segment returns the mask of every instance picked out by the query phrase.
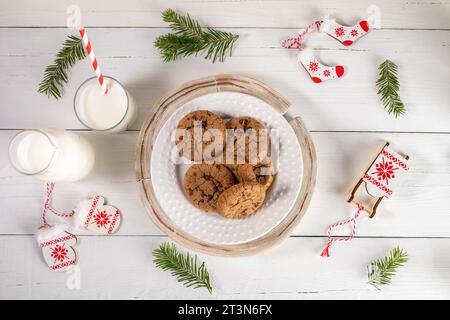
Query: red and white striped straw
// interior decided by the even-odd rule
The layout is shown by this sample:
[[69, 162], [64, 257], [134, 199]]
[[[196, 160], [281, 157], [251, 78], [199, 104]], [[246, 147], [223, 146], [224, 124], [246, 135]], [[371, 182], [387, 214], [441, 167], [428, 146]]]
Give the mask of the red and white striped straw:
[[92, 65], [97, 77], [100, 84], [105, 94], [107, 94], [108, 90], [103, 75], [101, 71], [97, 60], [92, 49], [86, 30], [82, 27], [78, 30], [81, 36], [87, 52], [91, 61]]

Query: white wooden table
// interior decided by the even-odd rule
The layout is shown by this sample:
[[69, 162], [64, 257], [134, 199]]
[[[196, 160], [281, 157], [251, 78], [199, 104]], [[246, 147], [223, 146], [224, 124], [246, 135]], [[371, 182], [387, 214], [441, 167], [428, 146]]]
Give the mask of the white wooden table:
[[[85, 0], [43, 1], [3, 1], [0, 5], [0, 288], [0, 298], [65, 298], [70, 299], [125, 298], [129, 299], [154, 298], [304, 299], [333, 298], [450, 298], [450, 67], [450, 2], [424, 0], [419, 2], [358, 0], [341, 2], [329, 0], [306, 1], [93, 1]], [[222, 258], [199, 254], [209, 267], [215, 292], [211, 297], [206, 290], [186, 289], [167, 274], [153, 267], [151, 251], [168, 238], [154, 227], [140, 203], [133, 172], [135, 142], [140, 125], [156, 100], [167, 91], [189, 80], [215, 73], [236, 73], [253, 77], [268, 84], [292, 101], [295, 106], [293, 113], [301, 115], [312, 133], [318, 153], [318, 182], [311, 205], [303, 221], [286, 241], [268, 252], [244, 258]], [[38, 180], [20, 175], [11, 168], [7, 158], [8, 141], [22, 128], [59, 127], [78, 131], [92, 142], [96, 149], [97, 163], [94, 173], [82, 182], [57, 184], [54, 203], [58, 209], [69, 209], [82, 197], [94, 192], [102, 194], [124, 211], [124, 222], [118, 234], [110, 237], [81, 235], [78, 247], [81, 287], [78, 291], [66, 287], [67, 274], [52, 273], [45, 266], [33, 235], [39, 223], [44, 184]], [[93, 73], [87, 60], [73, 68], [63, 99], [56, 101], [36, 93], [45, 66], [51, 63], [67, 34], [74, 32], [65, 28], [67, 5], [77, 3], [82, 11], [82, 23], [87, 27], [104, 72], [119, 79], [128, 88], [139, 104], [139, 119], [130, 131], [117, 135], [99, 134], [85, 130], [74, 115], [72, 101], [76, 87]], [[395, 198], [388, 201], [375, 219], [362, 218], [357, 239], [348, 244], [337, 244], [330, 259], [318, 256], [326, 241], [325, 232], [328, 225], [351, 215], [354, 209], [344, 201], [354, 180], [366, 167], [376, 147], [384, 138], [411, 155], [413, 171], [409, 173]], [[312, 82], [304, 71], [296, 67], [295, 51], [280, 48], [280, 42], [310, 22], [330, 12], [349, 24], [366, 15], [366, 9], [371, 3], [380, 7], [382, 30], [375, 30], [351, 47], [344, 47], [330, 37], [312, 39], [308, 43], [325, 63], [346, 65], [348, 72], [344, 78], [317, 85]], [[153, 45], [154, 38], [168, 31], [159, 14], [166, 6], [188, 12], [210, 26], [225, 28], [242, 35], [233, 56], [224, 63], [212, 64], [197, 56], [164, 65]], [[397, 119], [387, 114], [380, 104], [376, 92], [377, 67], [386, 57], [398, 62], [402, 95], [408, 114]], [[378, 291], [366, 284], [366, 265], [376, 258], [384, 255], [396, 244], [409, 251], [410, 262], [399, 271], [391, 286]]]

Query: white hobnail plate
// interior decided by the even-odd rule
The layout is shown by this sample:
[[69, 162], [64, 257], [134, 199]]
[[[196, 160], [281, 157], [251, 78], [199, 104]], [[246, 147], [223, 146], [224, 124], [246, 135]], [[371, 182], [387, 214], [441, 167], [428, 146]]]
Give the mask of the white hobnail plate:
[[[280, 113], [265, 102], [253, 96], [241, 93], [231, 92], [219, 92], [201, 96], [190, 101], [178, 109], [167, 121], [159, 132], [153, 148], [151, 160], [151, 180], [157, 200], [167, 216], [172, 220], [174, 227], [179, 229], [203, 241], [216, 244], [241, 244], [259, 238], [267, 233], [281, 222], [290, 211], [299, 193], [302, 181], [302, 170], [303, 162], [299, 143], [293, 129]], [[265, 124], [269, 130], [276, 129], [279, 137], [279, 157], [276, 176], [272, 185], [268, 192], [264, 205], [253, 215], [247, 218], [238, 220], [226, 219], [216, 213], [206, 213], [193, 206], [185, 197], [183, 191], [183, 177], [189, 165], [183, 164], [176, 164], [172, 161], [175, 148], [173, 133], [180, 119], [193, 110], [208, 110], [226, 118], [241, 116], [250, 116]]]

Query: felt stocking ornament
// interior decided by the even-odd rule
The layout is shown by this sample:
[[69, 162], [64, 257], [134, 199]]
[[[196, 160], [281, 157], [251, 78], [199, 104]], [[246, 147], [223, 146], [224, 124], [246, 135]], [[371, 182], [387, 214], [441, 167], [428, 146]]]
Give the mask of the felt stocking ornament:
[[325, 19], [321, 26], [321, 31], [325, 32], [342, 43], [343, 45], [348, 46], [352, 45], [354, 42], [366, 34], [369, 30], [369, 25], [367, 21], [363, 20], [359, 21], [358, 23], [353, 26], [344, 26], [338, 23], [333, 19]]
[[321, 63], [316, 59], [314, 55], [312, 50], [308, 49], [304, 49], [299, 53], [298, 58], [299, 61], [310, 75], [312, 80], [316, 83], [320, 83], [327, 80], [340, 78], [344, 73], [344, 67], [339, 65], [335, 66], [328, 66]]

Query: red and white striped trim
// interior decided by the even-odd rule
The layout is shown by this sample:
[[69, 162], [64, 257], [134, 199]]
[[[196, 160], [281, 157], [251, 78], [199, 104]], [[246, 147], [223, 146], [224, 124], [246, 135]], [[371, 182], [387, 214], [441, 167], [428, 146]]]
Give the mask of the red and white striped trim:
[[51, 211], [54, 214], [61, 217], [69, 217], [73, 216], [75, 212], [73, 210], [68, 212], [62, 212], [58, 211], [51, 207], [51, 204], [52, 196], [55, 184], [54, 182], [49, 182], [47, 183], [46, 184], [46, 195], [43, 206], [42, 211], [42, 225], [38, 228], [41, 229], [50, 226], [47, 221], [46, 217], [47, 211]]
[[87, 34], [86, 30], [82, 27], [78, 30], [81, 36], [87, 52], [91, 61], [94, 70], [104, 93], [107, 94], [108, 90], [103, 75], [101, 71], [97, 60], [92, 49], [92, 47], [88, 37]]
[[314, 22], [309, 25], [300, 33], [294, 37], [290, 38], [287, 39], [282, 42], [282, 47], [287, 49], [294, 48], [299, 49], [301, 48], [303, 44], [303, 40], [305, 36], [315, 31], [319, 31], [322, 23], [323, 22], [319, 20]]
[[384, 149], [380, 152], [391, 161], [392, 161], [400, 166], [406, 171], [410, 170], [409, 169], [408, 165], [399, 159], [384, 148], [382, 148]]

